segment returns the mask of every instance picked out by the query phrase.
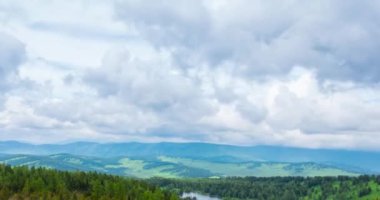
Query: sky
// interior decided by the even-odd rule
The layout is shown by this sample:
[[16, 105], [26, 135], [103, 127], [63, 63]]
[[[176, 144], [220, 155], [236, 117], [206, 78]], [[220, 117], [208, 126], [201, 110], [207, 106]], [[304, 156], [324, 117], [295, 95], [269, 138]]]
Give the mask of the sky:
[[0, 0], [0, 140], [15, 140], [34, 143], [63, 143], [73, 141], [119, 142], [133, 141], [148, 142], [204, 142], [241, 145], [274, 145], [316, 148], [330, 148], [380, 150], [380, 11], [380, 1], [366, 0], [322, 0], [318, 1], [288, 0], [281, 1], [269, 0], [109, 0]]

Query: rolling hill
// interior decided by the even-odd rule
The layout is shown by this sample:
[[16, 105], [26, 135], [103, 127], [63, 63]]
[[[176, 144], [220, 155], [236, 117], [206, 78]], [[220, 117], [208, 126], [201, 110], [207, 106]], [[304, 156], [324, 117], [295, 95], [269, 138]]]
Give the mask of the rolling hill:
[[[140, 173], [154, 175], [157, 169], [166, 176], [191, 176], [196, 171], [197, 176], [204, 177], [218, 175], [255, 175], [259, 176], [284, 175], [307, 175], [316, 173], [295, 173], [288, 170], [283, 171], [279, 170], [268, 170], [277, 173], [269, 173], [265, 169], [253, 171], [236, 170], [240, 173], [227, 172], [214, 170], [220, 168], [227, 168], [231, 167], [238, 170], [240, 166], [250, 165], [246, 163], [260, 163], [263, 167], [270, 163], [274, 163], [279, 166], [283, 163], [290, 166], [297, 165], [302, 165], [312, 167], [308, 165], [326, 166], [346, 172], [350, 172], [366, 174], [376, 174], [380, 173], [380, 152], [358, 151], [323, 149], [313, 149], [270, 146], [253, 146], [249, 147], [201, 143], [105, 143], [105, 144], [86, 142], [80, 142], [65, 144], [48, 144], [36, 145], [11, 141], [0, 142], [0, 152], [4, 154], [3, 158], [15, 156], [14, 164], [21, 162], [17, 156], [24, 155], [25, 159], [43, 163], [56, 168], [57, 166], [67, 168], [73, 167], [74, 162], [64, 162], [58, 158], [64, 155], [75, 157], [71, 160], [84, 160], [86, 164], [76, 164], [74, 169], [86, 170], [91, 169], [100, 170], [117, 171], [118, 174], [137, 175]], [[135, 170], [119, 172], [120, 168], [120, 160], [130, 159], [125, 165]], [[207, 166], [215, 166], [212, 170]], [[103, 167], [108, 165], [108, 170]], [[276, 168], [276, 166], [272, 166], [268, 168]], [[136, 170], [139, 167], [144, 170]], [[57, 155], [57, 159], [52, 157]], [[110, 167], [115, 167], [111, 170]]]
[[187, 158], [160, 156], [153, 158], [122, 157], [108, 158], [100, 158], [85, 156], [79, 156], [67, 154], [56, 154], [54, 155], [45, 155], [41, 156], [31, 155], [0, 155], [0, 163], [17, 166], [21, 166], [25, 165], [29, 166], [51, 168], [62, 170], [77, 171], [96, 171], [110, 174], [142, 178], [159, 177], [173, 178], [194, 177], [214, 177], [237, 176], [255, 176], [260, 177], [283, 176], [329, 176], [342, 175], [355, 176], [359, 173], [332, 166], [309, 162], [299, 163], [271, 162], [260, 161], [240, 162], [228, 162], [199, 160]]

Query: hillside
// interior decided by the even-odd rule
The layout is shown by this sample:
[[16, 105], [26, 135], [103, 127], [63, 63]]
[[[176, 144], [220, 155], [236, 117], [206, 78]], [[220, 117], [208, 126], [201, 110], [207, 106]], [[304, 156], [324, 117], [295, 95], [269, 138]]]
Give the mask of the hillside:
[[105, 158], [128, 157], [136, 157], [144, 160], [155, 159], [161, 156], [199, 160], [203, 160], [213, 162], [240, 163], [245, 162], [291, 162], [300, 163], [309, 162], [332, 166], [350, 171], [373, 174], [374, 173], [380, 173], [380, 152], [359, 151], [332, 149], [313, 149], [270, 146], [253, 146], [249, 147], [201, 143], [105, 143], [105, 144], [86, 142], [80, 142], [65, 144], [51, 144], [35, 145], [10, 141], [8, 142], [0, 142], [0, 151], [4, 154], [18, 154], [41, 155], [46, 155], [67, 153], [67, 154]]
[[237, 176], [255, 176], [259, 177], [284, 176], [329, 176], [344, 175], [353, 176], [358, 175], [358, 173], [333, 166], [309, 162], [297, 163], [275, 162], [256, 161], [244, 162], [231, 162], [221, 161], [217, 159], [193, 159], [181, 157], [170, 157], [166, 156], [150, 157], [125, 157], [103, 158], [84, 156], [80, 156], [68, 154], [56, 154], [54, 155], [39, 156], [33, 155], [0, 155], [0, 162], [3, 163], [18, 166], [25, 165], [29, 166], [51, 168], [62, 170], [98, 171], [99, 172], [124, 176], [143, 178], [158, 177], [176, 178], [191, 177], [214, 177]]
[[8, 165], [0, 165], [0, 199], [26, 199], [89, 200], [106, 200], [110, 199], [117, 200], [179, 200], [179, 195], [185, 192], [194, 192], [230, 200], [259, 199], [257, 200], [276, 199], [292, 200], [297, 199], [307, 200], [314, 199], [365, 199], [380, 199], [380, 176], [367, 176], [350, 177], [346, 176], [332, 177], [252, 177], [204, 178], [190, 179], [192, 178], [178, 179], [154, 178], [143, 180], [133, 179], [93, 172], [85, 172], [77, 171], [73, 172], [52, 170], [44, 168], [12, 167]]
[[83, 200], [88, 199], [95, 200], [99, 199], [106, 200], [110, 199], [121, 200], [133, 199], [138, 200], [147, 200], [151, 199], [158, 200], [174, 200], [178, 199], [177, 195], [164, 191], [156, 187], [150, 185], [143, 181], [123, 178], [119, 177], [91, 172], [92, 173], [76, 172], [67, 172], [52, 170], [41, 168], [13, 167], [4, 165], [0, 165], [0, 199], [50, 199], [75, 200], [79, 199]]

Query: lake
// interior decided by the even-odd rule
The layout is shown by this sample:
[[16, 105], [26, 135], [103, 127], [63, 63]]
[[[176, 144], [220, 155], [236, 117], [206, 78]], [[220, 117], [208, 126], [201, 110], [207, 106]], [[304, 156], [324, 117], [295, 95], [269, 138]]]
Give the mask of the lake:
[[182, 194], [182, 198], [189, 197], [196, 197], [197, 200], [220, 200], [219, 198], [213, 197], [208, 196], [197, 193], [192, 192], [190, 193], [184, 193]]

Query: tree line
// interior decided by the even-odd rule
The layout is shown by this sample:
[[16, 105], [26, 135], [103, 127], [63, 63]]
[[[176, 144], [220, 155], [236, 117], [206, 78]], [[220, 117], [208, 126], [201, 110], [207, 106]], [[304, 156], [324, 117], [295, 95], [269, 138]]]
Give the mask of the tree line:
[[178, 200], [179, 198], [176, 194], [163, 190], [158, 187], [154, 186], [143, 181], [98, 173], [96, 172], [70, 172], [53, 170], [53, 169], [21, 167], [13, 167], [6, 165], [0, 165], [0, 199], [3, 200], [9, 199], [16, 200], [28, 199], [33, 200], [85, 200], [89, 199], [94, 200]]
[[185, 192], [197, 192], [219, 197], [226, 200], [239, 199], [261, 199], [270, 200], [281, 199], [285, 200], [338, 199], [346, 200], [353, 199], [371, 199], [380, 200], [380, 176], [374, 176], [364, 175], [356, 177], [339, 176], [335, 177], [237, 177], [215, 178], [183, 179], [176, 179], [154, 178], [146, 180], [141, 180], [110, 175], [94, 172], [74, 172], [60, 171], [51, 169], [28, 167], [24, 166], [20, 167], [14, 167], [0, 164], [0, 199], [23, 200], [21, 199], [38, 200], [110, 200], [180, 200], [179, 196]]
[[269, 177], [265, 178], [257, 177], [239, 177], [195, 179], [175, 179], [153, 178], [148, 181], [151, 183], [178, 193], [191, 192], [197, 192], [225, 199], [249, 199], [278, 200], [276, 199], [288, 200], [335, 199], [347, 200], [352, 199], [371, 199], [380, 200], [380, 176], [372, 176], [365, 175], [356, 177], [341, 176], [335, 177]]

